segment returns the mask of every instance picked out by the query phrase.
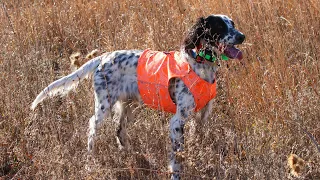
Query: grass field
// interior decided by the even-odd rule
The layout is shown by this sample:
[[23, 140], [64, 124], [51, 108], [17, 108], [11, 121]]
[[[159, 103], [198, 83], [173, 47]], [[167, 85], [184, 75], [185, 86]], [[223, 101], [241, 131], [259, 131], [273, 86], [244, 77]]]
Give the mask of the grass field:
[[[196, 134], [191, 120], [187, 124], [183, 179], [320, 179], [320, 7], [320, 0], [272, 0], [259, 1], [255, 0], [197, 0], [193, 1], [171, 0], [159, 1], [135, 0], [121, 1], [85, 0], [1, 0], [0, 5], [0, 127], [0, 179], [168, 179], [169, 175], [167, 169], [170, 146], [168, 131], [169, 115], [143, 108], [136, 116], [136, 122], [128, 127], [132, 147], [132, 151], [127, 152], [119, 150], [115, 138], [116, 123], [106, 119], [96, 138], [95, 155], [88, 155], [86, 148], [88, 121], [93, 113], [93, 92], [91, 80], [83, 82], [76, 91], [63, 98], [55, 98], [44, 102], [33, 112], [29, 108], [36, 95], [51, 82], [70, 73], [69, 55], [78, 51], [84, 54], [96, 48], [107, 51], [122, 49], [133, 49], [178, 50], [185, 33], [198, 17], [213, 14], [225, 14], [231, 17], [237, 26], [246, 36], [246, 42], [240, 46], [244, 54], [243, 65], [237, 61], [221, 62], [218, 74], [218, 94], [214, 104], [213, 114]], [[295, 177], [290, 172], [286, 161], [292, 152], [304, 160]]]

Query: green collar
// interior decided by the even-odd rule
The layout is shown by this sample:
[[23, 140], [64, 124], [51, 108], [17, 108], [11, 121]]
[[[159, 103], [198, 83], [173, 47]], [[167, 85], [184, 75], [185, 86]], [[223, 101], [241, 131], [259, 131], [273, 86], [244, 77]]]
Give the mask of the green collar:
[[[207, 60], [207, 61], [214, 62], [217, 60], [217, 57], [207, 54], [204, 54], [206, 53], [202, 50], [200, 50], [197, 56], [201, 57]], [[220, 59], [223, 60], [229, 60], [229, 59], [225, 54], [221, 54]]]

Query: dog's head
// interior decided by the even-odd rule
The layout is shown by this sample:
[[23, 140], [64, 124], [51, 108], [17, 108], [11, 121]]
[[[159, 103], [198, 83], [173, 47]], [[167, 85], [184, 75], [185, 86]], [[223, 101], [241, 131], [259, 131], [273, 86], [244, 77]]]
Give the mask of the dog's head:
[[184, 42], [184, 46], [185, 50], [188, 50], [198, 48], [204, 49], [206, 51], [211, 51], [211, 53], [217, 55], [224, 54], [232, 59], [242, 59], [242, 53], [239, 49], [235, 47], [235, 45], [242, 44], [245, 39], [245, 35], [235, 28], [234, 22], [228, 17], [224, 15], [209, 15], [211, 16], [199, 18], [195, 25], [191, 29], [189, 33]]

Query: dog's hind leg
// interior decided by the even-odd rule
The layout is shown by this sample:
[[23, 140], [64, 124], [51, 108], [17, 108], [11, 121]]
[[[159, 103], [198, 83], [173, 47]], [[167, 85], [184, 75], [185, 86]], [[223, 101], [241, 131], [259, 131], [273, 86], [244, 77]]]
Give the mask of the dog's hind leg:
[[120, 148], [120, 149], [125, 148], [123, 149], [128, 149], [130, 148], [129, 137], [127, 133], [127, 123], [132, 121], [134, 117], [133, 116], [132, 108], [131, 105], [132, 105], [131, 101], [124, 102], [118, 101], [116, 105], [116, 110], [119, 115], [119, 124], [117, 132], [117, 137]]
[[96, 96], [95, 109], [95, 115], [94, 115], [90, 118], [89, 125], [88, 144], [88, 151], [91, 151], [93, 147], [93, 139], [96, 133], [97, 128], [102, 121], [109, 115], [111, 115], [110, 106], [110, 102], [109, 104], [108, 99], [100, 100], [100, 103]]
[[95, 115], [92, 116], [89, 122], [88, 142], [88, 151], [91, 151], [93, 147], [93, 139], [96, 133], [96, 131], [99, 125], [103, 120], [109, 116], [110, 118], [111, 116], [111, 108], [113, 105], [112, 100], [114, 96], [111, 95], [113, 94], [109, 94], [105, 86], [105, 82], [99, 83], [101, 84], [96, 84], [94, 85], [95, 91]]
[[118, 142], [120, 146], [120, 149], [124, 148], [125, 150], [129, 150], [130, 148], [130, 138], [127, 132], [127, 126], [135, 121], [134, 115], [134, 111], [140, 106], [132, 100], [129, 100], [125, 102], [119, 102], [120, 106], [117, 107], [121, 109], [120, 112], [121, 112], [119, 115], [119, 124], [118, 128], [117, 133]]

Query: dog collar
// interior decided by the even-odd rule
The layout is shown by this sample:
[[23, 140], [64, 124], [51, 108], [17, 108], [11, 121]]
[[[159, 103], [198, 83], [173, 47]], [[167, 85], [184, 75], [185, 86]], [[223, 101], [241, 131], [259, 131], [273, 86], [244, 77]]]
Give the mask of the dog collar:
[[[210, 62], [215, 62], [218, 58], [215, 56], [208, 54], [206, 54], [203, 50], [199, 50], [199, 52], [196, 56], [197, 63], [198, 62], [199, 62], [203, 63], [204, 59]], [[224, 54], [222, 54], [219, 59], [224, 60], [228, 60], [229, 58]]]

